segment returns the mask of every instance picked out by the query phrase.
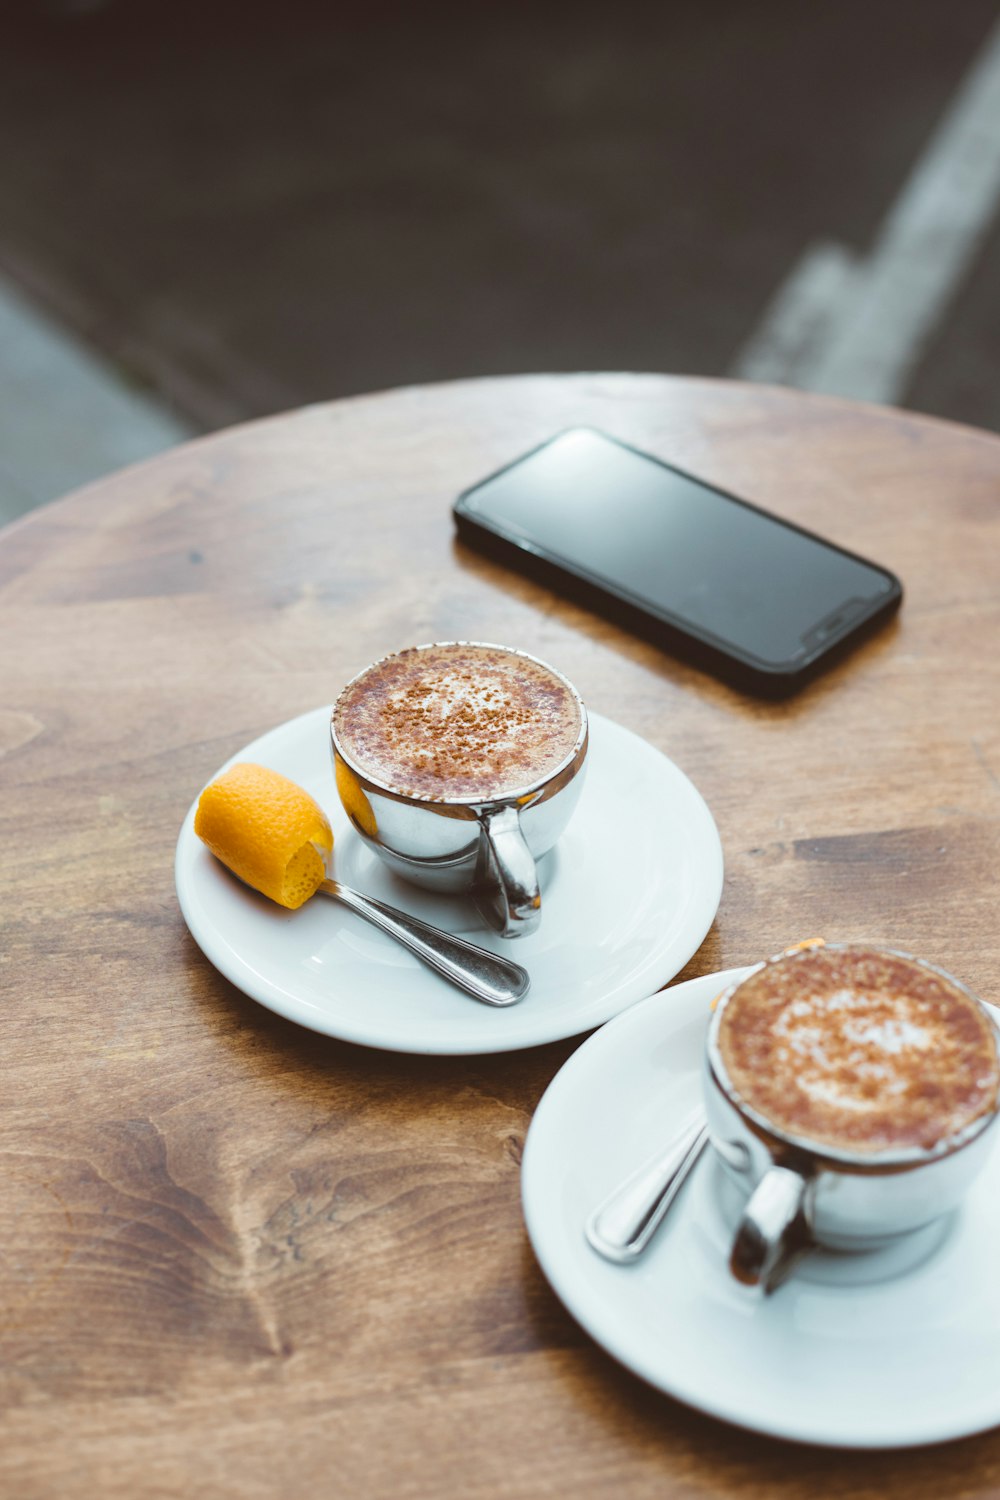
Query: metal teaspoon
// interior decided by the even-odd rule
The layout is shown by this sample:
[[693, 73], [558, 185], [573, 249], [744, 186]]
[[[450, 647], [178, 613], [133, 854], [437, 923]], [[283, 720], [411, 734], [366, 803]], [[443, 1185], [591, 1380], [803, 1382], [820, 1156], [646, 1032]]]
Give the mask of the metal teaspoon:
[[319, 884], [318, 892], [340, 902], [398, 941], [439, 974], [477, 1000], [495, 1007], [511, 1006], [524, 997], [530, 987], [530, 976], [521, 966], [486, 949], [428, 924], [373, 897], [364, 895], [328, 877]]
[[642, 1254], [699, 1157], [708, 1137], [705, 1120], [699, 1111], [667, 1148], [660, 1152], [611, 1193], [587, 1221], [585, 1232], [591, 1247], [605, 1258], [619, 1264], [633, 1262]]

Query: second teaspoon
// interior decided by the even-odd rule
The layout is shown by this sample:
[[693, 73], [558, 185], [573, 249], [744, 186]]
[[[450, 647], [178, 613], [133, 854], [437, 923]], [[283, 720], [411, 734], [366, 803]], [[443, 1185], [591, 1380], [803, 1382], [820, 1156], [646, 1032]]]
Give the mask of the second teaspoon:
[[699, 1112], [671, 1143], [612, 1192], [587, 1221], [585, 1232], [591, 1247], [605, 1258], [619, 1264], [632, 1262], [642, 1254], [699, 1157], [708, 1139], [707, 1125]]

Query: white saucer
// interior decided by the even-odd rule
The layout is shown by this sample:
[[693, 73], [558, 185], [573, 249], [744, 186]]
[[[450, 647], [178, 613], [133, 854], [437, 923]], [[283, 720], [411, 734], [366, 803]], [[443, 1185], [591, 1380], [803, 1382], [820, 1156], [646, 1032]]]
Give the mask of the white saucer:
[[273, 730], [232, 757], [266, 764], [304, 786], [326, 810], [336, 836], [331, 871], [345, 883], [514, 958], [531, 973], [531, 991], [516, 1007], [497, 1011], [468, 998], [362, 919], [320, 896], [295, 912], [286, 911], [244, 887], [215, 860], [193, 832], [194, 806], [183, 824], [176, 852], [175, 877], [181, 909], [192, 935], [210, 961], [248, 996], [292, 1021], [330, 1036], [387, 1050], [434, 1054], [479, 1054], [524, 1048], [572, 1036], [597, 1026], [670, 980], [697, 950], [714, 919], [722, 889], [722, 851], [712, 814], [690, 781], [669, 759], [637, 736], [597, 714], [590, 714], [591, 745], [580, 803], [558, 846], [542, 863], [543, 918], [539, 932], [511, 943], [487, 931], [471, 903], [424, 892], [394, 876], [354, 833], [336, 795], [330, 761], [328, 708], [319, 708]]
[[544, 1094], [532, 1121], [523, 1158], [523, 1202], [529, 1238], [552, 1288], [588, 1333], [623, 1364], [658, 1388], [710, 1414], [765, 1434], [839, 1447], [882, 1448], [924, 1445], [981, 1431], [1000, 1423], [1000, 1282], [995, 1250], [1000, 1238], [1000, 1158], [996, 1150], [957, 1214], [905, 1239], [897, 1249], [858, 1256], [813, 1253], [769, 1299], [738, 1285], [727, 1270], [727, 1256], [738, 1211], [711, 1151], [702, 1156], [649, 1249], [635, 1265], [615, 1266], [598, 1257], [584, 1238], [584, 1222], [612, 1189], [674, 1133], [700, 1102], [700, 1064], [711, 1000], [744, 969], [690, 980], [636, 1005], [586, 1041], [566, 1062]]

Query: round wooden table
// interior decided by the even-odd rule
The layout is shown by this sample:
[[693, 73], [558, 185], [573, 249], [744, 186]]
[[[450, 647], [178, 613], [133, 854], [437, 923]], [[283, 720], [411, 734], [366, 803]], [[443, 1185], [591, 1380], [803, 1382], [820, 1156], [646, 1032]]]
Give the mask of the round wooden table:
[[[581, 1332], [544, 1281], [526, 1237], [519, 1201], [520, 1150], [537, 1101], [579, 1039], [484, 1058], [417, 1057], [367, 1050], [305, 1031], [257, 1006], [218, 975], [186, 932], [173, 889], [174, 842], [191, 799], [225, 759], [268, 728], [326, 702], [366, 662], [413, 641], [471, 637], [517, 644], [562, 668], [594, 709], [645, 737], [685, 769], [714, 811], [725, 851], [726, 881], [716, 922], [681, 978], [751, 962], [803, 936], [889, 941], [950, 968], [988, 999], [1000, 1002], [1000, 439], [900, 412], [720, 382], [623, 375], [499, 379], [404, 390], [314, 407], [210, 436], [98, 483], [11, 526], [0, 537], [0, 630], [6, 647], [0, 725], [4, 806], [2, 991], [4, 1096], [0, 1141], [0, 1468], [4, 1493], [21, 1496], [518, 1496], [928, 1497], [1000, 1495], [1000, 1433], [907, 1453], [826, 1453], [743, 1432], [688, 1409], [628, 1374]], [[720, 483], [897, 571], [907, 591], [899, 618], [792, 701], [752, 701], [456, 543], [449, 508], [458, 492], [566, 425], [591, 423]]]

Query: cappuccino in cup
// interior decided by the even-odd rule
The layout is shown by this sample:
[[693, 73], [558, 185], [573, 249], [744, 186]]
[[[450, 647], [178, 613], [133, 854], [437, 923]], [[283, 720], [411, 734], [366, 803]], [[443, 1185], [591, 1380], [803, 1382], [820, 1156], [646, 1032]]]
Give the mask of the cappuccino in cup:
[[482, 642], [444, 642], [406, 648], [371, 665], [345, 686], [333, 707], [331, 735], [337, 791], [355, 829], [373, 851], [397, 873], [432, 890], [472, 895], [488, 923], [508, 938], [533, 932], [541, 919], [541, 898], [536, 861], [554, 846], [575, 807], [582, 784], [588, 745], [587, 715], [578, 693], [560, 672], [520, 650]]
[[859, 945], [818, 945], [792, 950], [761, 965], [721, 996], [710, 1026], [706, 1049], [705, 1096], [710, 1136], [724, 1168], [748, 1197], [732, 1248], [730, 1267], [738, 1280], [772, 1290], [798, 1255], [813, 1244], [850, 1252], [878, 1247], [954, 1209], [993, 1147], [992, 1125], [1000, 1110], [1000, 1053], [995, 1023], [982, 1003], [959, 981], [932, 965], [900, 952]]
[[803, 1139], [829, 1150], [868, 1156], [914, 1149], [931, 1152], [941, 1149], [996, 1111], [1000, 1079], [995, 1028], [978, 1000], [943, 972], [896, 953], [866, 949], [817, 946], [761, 968], [738, 987], [724, 1011], [717, 1035], [718, 1050], [733, 1096], [745, 1109], [790, 1139]]
[[582, 704], [566, 680], [538, 659], [497, 646], [473, 643], [448, 643], [404, 650], [377, 663], [351, 682], [337, 701], [333, 722], [338, 741], [356, 765], [382, 784], [406, 796], [435, 801], [487, 802], [515, 795], [554, 773], [574, 753], [584, 724]]

